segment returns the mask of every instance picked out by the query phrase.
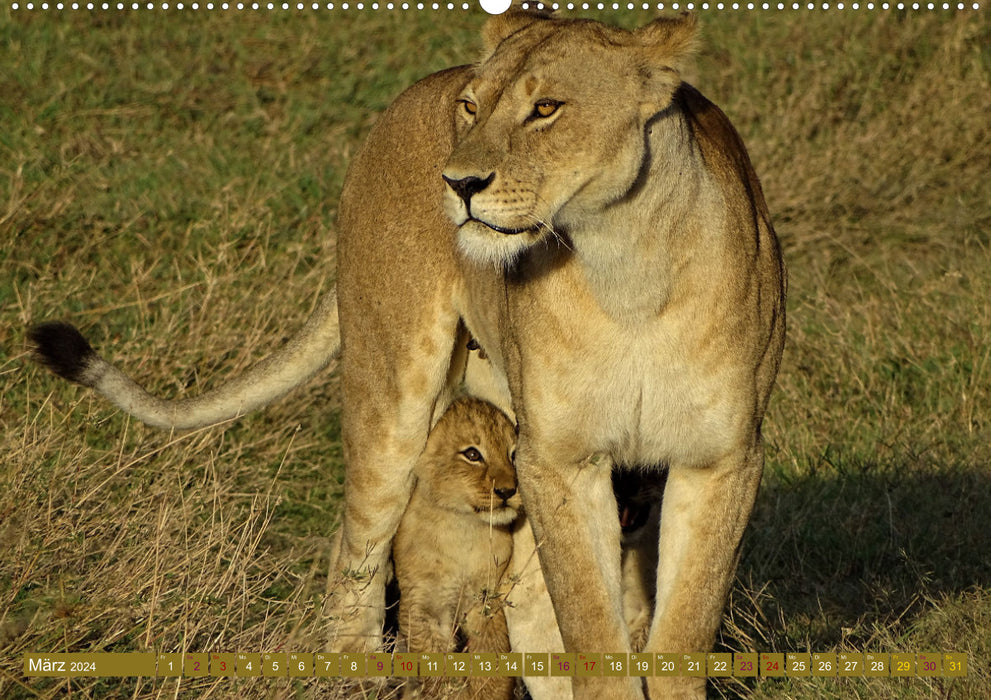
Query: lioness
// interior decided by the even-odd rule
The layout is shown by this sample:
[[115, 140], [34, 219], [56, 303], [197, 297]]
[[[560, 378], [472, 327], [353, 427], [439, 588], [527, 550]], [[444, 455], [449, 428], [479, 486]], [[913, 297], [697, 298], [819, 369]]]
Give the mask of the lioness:
[[[783, 272], [780, 255], [758, 181], [740, 139], [723, 114], [677, 75], [696, 31], [692, 19], [663, 19], [630, 33], [590, 21], [549, 19], [514, 13], [489, 21], [485, 34], [490, 53], [479, 65], [438, 73], [412, 87], [383, 115], [352, 165], [342, 198], [338, 281], [349, 472], [341, 567], [361, 561], [370, 545], [384, 554], [409, 490], [405, 478], [423, 444], [433, 411], [450, 378], [459, 323], [468, 328], [506, 384], [520, 429], [516, 460], [520, 488], [565, 646], [570, 651], [630, 650], [620, 591], [620, 529], [609, 481], [612, 463], [669, 465], [661, 519], [655, 608], [646, 650], [682, 652], [711, 648], [762, 469], [761, 425], [784, 340]], [[575, 697], [642, 698], [639, 680], [574, 678]], [[653, 698], [705, 693], [702, 678], [648, 678]], [[352, 629], [356, 635], [375, 634], [381, 617], [373, 603]], [[377, 601], [382, 594], [373, 582], [357, 601]]]
[[[487, 22], [483, 61], [431, 75], [404, 92], [380, 118], [350, 168], [340, 202], [336, 304], [327, 299], [288, 350], [238, 384], [177, 407], [145, 398], [65, 327], [49, 327], [35, 336], [55, 368], [108, 394], [126, 408], [186, 428], [205, 416], [217, 420], [274, 397], [331, 359], [339, 329], [344, 396], [343, 437], [348, 465], [338, 570], [365, 571], [364, 584], [336, 593], [341, 647], [370, 650], [381, 642], [385, 573], [392, 540], [411, 493], [411, 474], [435, 417], [441, 414], [464, 372], [468, 332], [489, 356], [487, 386], [520, 424], [516, 460], [519, 486], [564, 644], [568, 650], [622, 652], [631, 649], [620, 593], [620, 528], [609, 478], [613, 463], [668, 465], [661, 517], [654, 611], [646, 651], [707, 651], [714, 639], [763, 466], [761, 426], [784, 342], [784, 276], [780, 254], [760, 186], [741, 140], [723, 113], [678, 76], [696, 33], [692, 17], [662, 19], [630, 32], [587, 20], [560, 19], [512, 11]], [[574, 678], [575, 698], [643, 698], [640, 680]], [[647, 679], [650, 698], [703, 696], [704, 679], [656, 677]]]
[[[521, 506], [513, 460], [516, 438], [514, 424], [491, 403], [463, 397], [451, 404], [432, 430], [414, 470], [417, 481], [393, 543], [394, 568], [400, 591], [399, 632], [411, 652], [449, 652], [463, 646], [469, 652], [509, 652], [510, 646], [500, 588], [512, 551], [512, 527]], [[474, 678], [465, 691], [465, 697], [512, 698], [514, 685], [512, 678]]]

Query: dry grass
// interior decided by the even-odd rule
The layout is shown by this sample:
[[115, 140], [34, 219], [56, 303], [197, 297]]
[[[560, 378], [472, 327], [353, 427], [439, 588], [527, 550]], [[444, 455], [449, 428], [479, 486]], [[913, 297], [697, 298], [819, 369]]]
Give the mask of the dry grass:
[[[333, 276], [335, 204], [346, 164], [378, 111], [419, 75], [476, 57], [477, 12], [458, 22], [385, 13], [179, 16], [13, 14], [0, 8], [0, 40], [8, 49], [0, 84], [0, 465], [0, 697], [385, 697], [391, 690], [325, 682], [26, 680], [19, 669], [27, 651], [316, 651], [330, 632], [320, 610], [326, 580], [326, 539], [335, 529], [342, 490], [338, 385], [332, 372], [264, 412], [228, 427], [172, 436], [136, 425], [88, 393], [58, 382], [28, 362], [23, 336], [27, 324], [61, 316], [85, 328], [95, 344], [159, 393], [197, 391], [250, 364], [292, 332]], [[991, 508], [991, 179], [990, 26], [983, 13], [757, 13], [705, 15], [705, 43], [693, 78], [741, 129], [765, 188], [790, 271], [789, 342], [767, 425], [768, 467], [720, 643], [722, 650], [964, 651], [970, 654], [971, 677], [960, 681], [787, 681], [712, 684], [715, 695], [787, 698], [991, 697], [991, 547], [986, 520]]]

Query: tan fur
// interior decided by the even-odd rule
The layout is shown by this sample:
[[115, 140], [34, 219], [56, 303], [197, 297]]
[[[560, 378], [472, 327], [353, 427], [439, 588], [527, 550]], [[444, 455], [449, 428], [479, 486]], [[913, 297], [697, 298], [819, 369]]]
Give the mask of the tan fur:
[[[338, 281], [345, 404], [344, 434], [349, 465], [340, 568], [384, 558], [410, 492], [410, 474], [450, 377], [461, 321], [487, 354], [520, 424], [517, 466], [522, 494], [566, 649], [625, 652], [632, 644], [623, 617], [619, 528], [608, 480], [612, 463], [667, 464], [670, 468], [661, 519], [656, 600], [647, 651], [707, 651], [713, 642], [762, 469], [760, 426], [780, 357], [784, 334], [783, 268], [760, 188], [738, 136], [720, 110], [678, 79], [677, 68], [691, 43], [693, 23], [673, 21], [631, 33], [587, 21], [501, 19], [486, 33], [494, 51], [481, 65], [441, 72], [413, 86], [383, 115], [351, 167], [341, 202]], [[340, 596], [342, 610], [356, 603], [362, 614], [341, 624], [348, 643], [374, 647], [381, 627], [381, 584], [372, 584], [356, 596]], [[642, 698], [638, 683], [575, 678], [575, 697]], [[649, 680], [651, 698], [702, 696], [700, 680], [658, 678]], [[535, 116], [540, 105], [555, 107], [548, 116]]]
[[72, 336], [79, 332], [67, 324], [45, 324], [56, 329], [54, 333], [38, 333], [44, 326], [37, 327], [30, 332], [37, 358], [51, 369], [66, 378], [94, 389], [125, 411], [148, 425], [160, 428], [182, 430], [217, 424], [242, 416], [277, 399], [311, 378], [338, 356], [340, 345], [336, 292], [329, 292], [322, 297], [307, 322], [284, 346], [240, 375], [212, 390], [198, 396], [169, 400], [152, 395], [125, 373], [96, 353], [80, 335], [74, 342]]
[[[694, 20], [663, 19], [631, 33], [588, 20], [560, 20], [514, 13], [491, 21], [484, 32], [489, 52], [481, 63], [436, 73], [410, 88], [382, 115], [350, 167], [340, 203], [337, 294], [344, 398], [343, 439], [348, 464], [344, 519], [335, 550], [336, 588], [331, 589], [331, 623], [340, 649], [374, 649], [381, 643], [385, 579], [393, 539], [411, 494], [413, 472], [430, 430], [462, 382], [514, 413], [520, 427], [516, 464], [521, 492], [566, 650], [622, 652], [632, 648], [621, 593], [620, 530], [610, 483], [612, 464], [669, 466], [660, 525], [654, 611], [646, 651], [703, 652], [712, 646], [763, 467], [761, 425], [781, 355], [784, 337], [784, 272], [761, 189], [741, 140], [723, 113], [678, 76], [695, 38]], [[289, 344], [287, 371], [271, 364], [258, 374], [266, 401], [333, 356], [333, 297], [328, 297], [309, 325], [309, 341]], [[643, 698], [639, 682], [575, 678], [575, 698]], [[705, 684], [696, 678], [651, 678], [650, 698], [703, 697]], [[205, 413], [214, 420], [260, 402], [236, 391]], [[86, 362], [63, 362], [69, 377], [101, 388], [89, 371], [100, 364], [85, 352]], [[478, 373], [465, 350], [469, 333], [490, 359]], [[171, 403], [151, 411], [176, 426]], [[111, 390], [127, 399], [134, 389], [115, 379]]]
[[[623, 528], [621, 555], [621, 577], [623, 615], [630, 633], [632, 651], [641, 651], [646, 643], [654, 607], [654, 593], [657, 563], [657, 547], [663, 489], [667, 472], [654, 469], [613, 470], [613, 487]], [[520, 518], [514, 527], [513, 554], [506, 577], [514, 583], [508, 593], [505, 610], [513, 650], [540, 650], [546, 652], [561, 652], [565, 650], [549, 594], [538, 561], [532, 529], [525, 518]], [[570, 678], [529, 676], [524, 680], [532, 700], [571, 700], [573, 696]]]
[[[454, 652], [462, 638], [467, 652], [510, 652], [503, 602], [502, 579], [512, 552], [512, 526], [521, 506], [512, 459], [515, 446], [515, 427], [495, 406], [479, 400], [463, 398], [454, 402], [431, 431], [424, 451], [415, 468], [417, 482], [393, 544], [394, 570], [400, 587], [400, 633], [410, 652]], [[511, 678], [472, 678], [459, 697], [512, 698], [514, 684]], [[423, 683], [426, 695], [436, 697], [438, 689]]]

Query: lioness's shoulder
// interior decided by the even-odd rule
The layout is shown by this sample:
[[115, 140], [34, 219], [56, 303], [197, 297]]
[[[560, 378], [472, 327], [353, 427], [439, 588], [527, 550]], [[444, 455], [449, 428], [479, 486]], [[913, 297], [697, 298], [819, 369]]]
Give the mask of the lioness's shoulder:
[[760, 183], [742, 139], [724, 112], [693, 86], [683, 82], [674, 95], [674, 102], [681, 110], [704, 160], [711, 170], [725, 182], [742, 182], [747, 187], [750, 197], [762, 218], [768, 221], [769, 215]]

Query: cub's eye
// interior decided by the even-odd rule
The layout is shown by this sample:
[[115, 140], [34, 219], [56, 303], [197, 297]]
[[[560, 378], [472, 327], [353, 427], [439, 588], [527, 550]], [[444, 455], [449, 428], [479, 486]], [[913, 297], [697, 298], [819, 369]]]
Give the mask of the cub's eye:
[[549, 117], [555, 113], [561, 105], [563, 103], [552, 100], [546, 99], [536, 102], [534, 106], [533, 118], [545, 118]]
[[477, 105], [472, 101], [466, 98], [462, 98], [459, 102], [464, 110], [468, 115], [472, 116], [476, 115], [477, 111]]
[[479, 462], [483, 461], [483, 457], [481, 453], [476, 447], [470, 447], [459, 453], [466, 458], [470, 462]]

